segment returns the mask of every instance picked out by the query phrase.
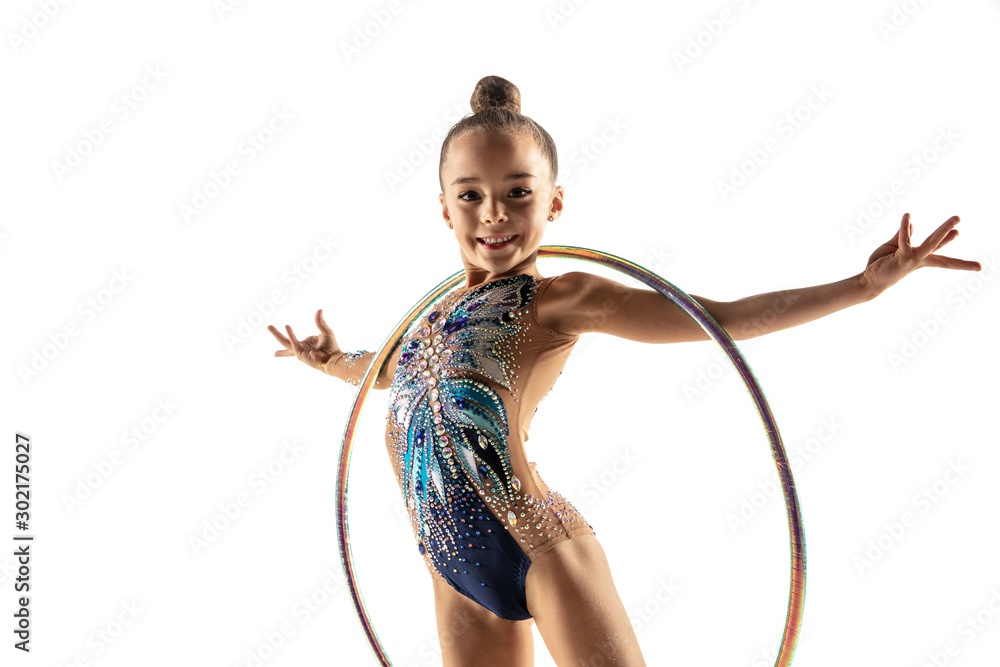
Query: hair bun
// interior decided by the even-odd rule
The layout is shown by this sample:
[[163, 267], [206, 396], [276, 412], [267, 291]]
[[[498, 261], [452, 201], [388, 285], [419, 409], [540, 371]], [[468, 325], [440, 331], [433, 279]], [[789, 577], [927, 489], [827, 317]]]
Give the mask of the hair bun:
[[476, 85], [469, 104], [475, 114], [490, 108], [503, 108], [520, 114], [521, 102], [519, 90], [513, 83], [499, 76], [492, 75], [481, 78]]

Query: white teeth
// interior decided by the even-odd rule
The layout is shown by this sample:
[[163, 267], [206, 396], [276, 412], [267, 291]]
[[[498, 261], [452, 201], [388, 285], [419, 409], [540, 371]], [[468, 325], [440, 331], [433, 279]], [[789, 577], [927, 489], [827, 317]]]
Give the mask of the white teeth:
[[507, 236], [502, 238], [490, 239], [482, 239], [484, 243], [491, 244], [497, 244], [505, 242], [511, 240], [515, 236]]

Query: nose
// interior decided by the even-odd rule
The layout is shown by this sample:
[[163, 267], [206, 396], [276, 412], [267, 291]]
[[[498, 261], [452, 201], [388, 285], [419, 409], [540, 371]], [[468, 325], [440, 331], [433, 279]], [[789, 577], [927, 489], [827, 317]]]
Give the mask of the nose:
[[506, 213], [502, 202], [495, 198], [489, 198], [482, 208], [482, 222], [488, 224], [496, 223], [506, 221]]

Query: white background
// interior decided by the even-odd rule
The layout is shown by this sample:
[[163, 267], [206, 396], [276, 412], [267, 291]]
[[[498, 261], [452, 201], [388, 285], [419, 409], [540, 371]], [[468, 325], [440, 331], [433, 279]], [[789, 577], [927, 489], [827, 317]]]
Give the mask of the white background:
[[[546, 231], [545, 243], [601, 249], [647, 266], [690, 294], [721, 300], [836, 281], [858, 274], [909, 210], [916, 244], [955, 213], [961, 234], [943, 253], [983, 262], [981, 273], [922, 268], [872, 301], [792, 329], [738, 343], [766, 393], [793, 466], [806, 529], [808, 568], [804, 620], [794, 664], [988, 665], [1000, 654], [1000, 542], [997, 525], [997, 176], [1000, 7], [990, 2], [623, 2], [284, 2], [13, 2], [3, 7], [0, 239], [4, 459], [0, 573], [4, 665], [374, 665], [344, 581], [335, 528], [335, 471], [355, 388], [272, 353], [279, 348], [265, 326], [292, 324], [300, 338], [315, 333], [313, 314], [321, 307], [345, 350], [376, 350], [409, 307], [462, 266], [454, 239], [439, 214], [437, 167], [442, 136], [464, 114], [477, 79], [497, 73], [520, 87], [523, 112], [543, 124], [558, 144], [566, 210]], [[713, 342], [655, 346], [591, 333], [583, 337], [533, 423], [528, 451], [546, 482], [574, 501], [597, 531], [649, 664], [773, 665], [788, 597], [788, 526], [766, 437], [746, 391]], [[369, 399], [352, 457], [349, 519], [358, 580], [377, 630], [394, 664], [406, 667], [441, 664], [429, 578], [414, 547], [382, 440], [386, 394]], [[31, 654], [13, 650], [13, 443], [16, 431], [32, 437]], [[584, 269], [637, 284], [594, 264], [541, 258], [543, 276]], [[776, 148], [759, 167], [747, 162], [770, 138]], [[726, 197], [718, 188], [742, 169], [749, 176]], [[250, 500], [234, 519], [224, 517], [242, 493]], [[537, 665], [553, 664], [536, 633]], [[218, 175], [231, 160], [240, 170], [227, 180]], [[262, 485], [257, 470], [280, 471]], [[859, 226], [859, 208], [875, 212]]]

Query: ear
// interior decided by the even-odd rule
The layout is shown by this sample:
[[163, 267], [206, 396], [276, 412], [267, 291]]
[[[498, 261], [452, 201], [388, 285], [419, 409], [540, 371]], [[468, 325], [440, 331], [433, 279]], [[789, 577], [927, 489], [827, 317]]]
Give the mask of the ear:
[[564, 191], [562, 186], [556, 186], [553, 193], [553, 197], [550, 205], [549, 214], [554, 220], [559, 217], [563, 208], [563, 201]]
[[446, 206], [443, 192], [439, 196], [439, 201], [442, 207], [442, 215], [446, 222], [449, 229], [453, 229], [452, 221], [451, 220], [447, 205]]

